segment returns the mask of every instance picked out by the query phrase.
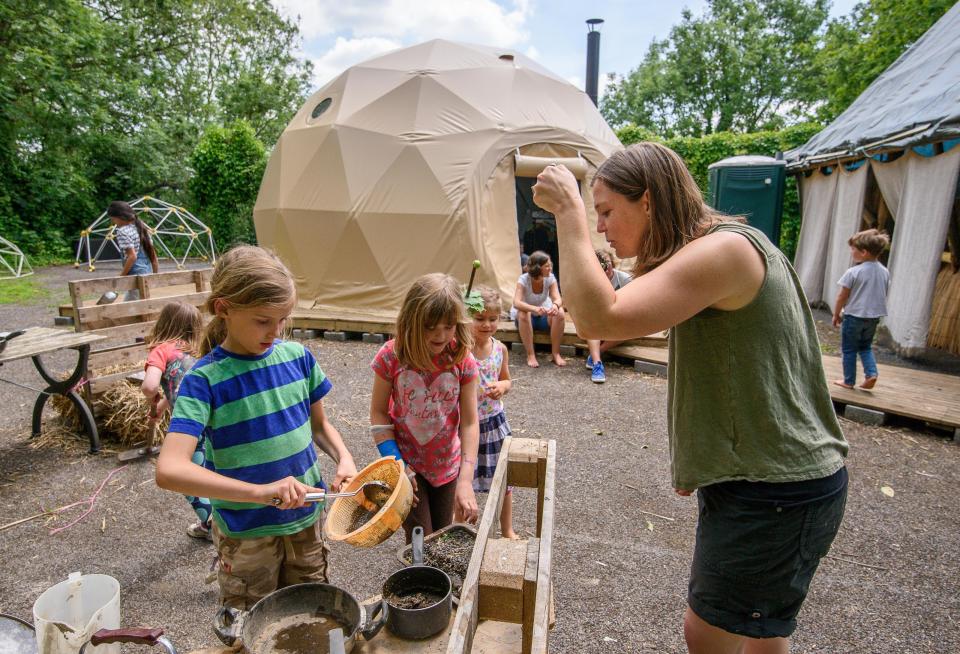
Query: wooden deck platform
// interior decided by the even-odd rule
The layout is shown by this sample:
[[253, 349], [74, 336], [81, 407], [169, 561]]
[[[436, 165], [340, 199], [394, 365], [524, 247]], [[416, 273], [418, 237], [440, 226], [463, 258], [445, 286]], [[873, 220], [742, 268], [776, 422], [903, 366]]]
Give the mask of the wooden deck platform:
[[[883, 364], [878, 365], [879, 381], [876, 387], [870, 391], [858, 389], [849, 390], [833, 384], [832, 380], [842, 378], [842, 365], [840, 357], [823, 355], [823, 362], [825, 375], [832, 398], [837, 403], [860, 407], [884, 413], [923, 421], [931, 426], [953, 430], [955, 440], [960, 438], [960, 377]], [[652, 363], [667, 365], [668, 356], [666, 348], [622, 346], [611, 351], [618, 355]]]

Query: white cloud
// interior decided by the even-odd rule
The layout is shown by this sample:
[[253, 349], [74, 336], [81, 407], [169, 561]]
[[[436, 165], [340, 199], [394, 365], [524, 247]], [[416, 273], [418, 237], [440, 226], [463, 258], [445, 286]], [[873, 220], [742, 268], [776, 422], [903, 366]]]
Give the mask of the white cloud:
[[319, 88], [353, 65], [381, 54], [402, 47], [401, 43], [391, 39], [375, 37], [348, 39], [337, 37], [333, 47], [321, 56], [312, 60], [314, 65], [314, 81], [315, 87]]
[[347, 34], [354, 38], [372, 37], [402, 39], [406, 44], [437, 38], [445, 38], [508, 47], [526, 42], [530, 37], [526, 24], [532, 13], [531, 0], [513, 0], [509, 8], [490, 0], [272, 0], [281, 14], [288, 17], [299, 17], [301, 33], [306, 41], [336, 34]]
[[538, 49], [534, 45], [530, 45], [525, 51], [524, 54], [531, 59], [536, 60], [534, 61], [539, 61], [541, 55]]

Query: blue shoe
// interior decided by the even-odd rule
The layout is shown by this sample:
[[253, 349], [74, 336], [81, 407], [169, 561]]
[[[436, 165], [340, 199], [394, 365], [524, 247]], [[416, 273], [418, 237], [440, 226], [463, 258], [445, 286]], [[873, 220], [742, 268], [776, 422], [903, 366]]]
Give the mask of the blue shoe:
[[603, 363], [599, 360], [592, 368], [591, 380], [595, 383], [604, 383], [606, 380], [605, 372]]
[[587, 354], [589, 355], [586, 358], [585, 367], [588, 369], [592, 370], [593, 368], [593, 361], [591, 355]]

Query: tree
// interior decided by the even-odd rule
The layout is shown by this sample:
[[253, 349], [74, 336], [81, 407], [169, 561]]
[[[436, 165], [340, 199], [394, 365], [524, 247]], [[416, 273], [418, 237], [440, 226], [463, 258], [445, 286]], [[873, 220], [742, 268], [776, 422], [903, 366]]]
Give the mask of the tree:
[[70, 238], [95, 219], [110, 200], [151, 194], [188, 206], [189, 157], [206, 127], [246, 118], [261, 138], [271, 145], [307, 95], [312, 65], [293, 56], [299, 36], [296, 25], [280, 17], [268, 0], [39, 0], [30, 2], [0, 1], [0, 232], [33, 256], [68, 256]]
[[744, 132], [782, 127], [789, 118], [798, 118], [807, 114], [817, 99], [817, 78], [814, 62], [820, 31], [827, 16], [828, 0], [711, 0], [703, 17], [695, 17], [686, 9], [680, 24], [672, 28], [668, 39], [651, 43], [642, 64], [623, 78], [615, 79], [602, 99], [601, 112], [614, 127], [630, 123], [666, 136], [696, 136], [731, 130]]
[[824, 40], [824, 45], [818, 54], [818, 69], [823, 71], [823, 84], [826, 102], [818, 109], [818, 117], [826, 123], [840, 114], [889, 66], [913, 43], [918, 39], [954, 4], [954, 0], [869, 0], [856, 6], [850, 16], [837, 19], [829, 24]]
[[190, 182], [190, 187], [196, 201], [198, 217], [211, 228], [217, 248], [222, 251], [237, 243], [256, 243], [253, 221], [253, 208], [267, 161], [267, 155], [263, 143], [258, 139], [249, 123], [239, 120], [226, 127], [213, 126], [206, 130], [191, 156], [190, 163], [195, 173]]

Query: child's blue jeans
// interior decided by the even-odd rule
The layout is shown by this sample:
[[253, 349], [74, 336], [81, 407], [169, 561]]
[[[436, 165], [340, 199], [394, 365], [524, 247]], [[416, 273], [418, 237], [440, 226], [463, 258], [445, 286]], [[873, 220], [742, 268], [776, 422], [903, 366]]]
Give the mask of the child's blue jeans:
[[872, 348], [872, 343], [879, 320], [879, 318], [862, 318], [850, 315], [845, 315], [841, 327], [841, 343], [844, 383], [851, 386], [855, 384], [857, 355], [861, 358], [866, 378], [877, 377], [877, 372], [876, 362]]

